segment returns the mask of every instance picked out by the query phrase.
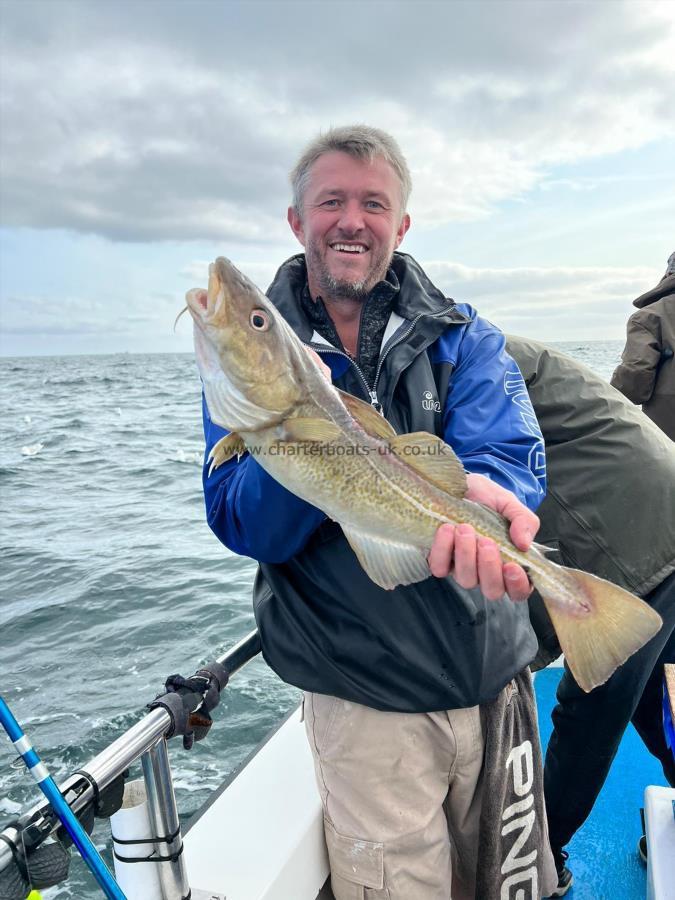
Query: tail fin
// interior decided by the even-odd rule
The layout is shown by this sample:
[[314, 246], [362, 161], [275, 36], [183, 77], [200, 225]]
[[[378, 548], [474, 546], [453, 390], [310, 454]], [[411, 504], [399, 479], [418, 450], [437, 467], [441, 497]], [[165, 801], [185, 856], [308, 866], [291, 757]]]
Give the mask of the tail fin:
[[551, 619], [570, 670], [580, 687], [587, 693], [607, 681], [614, 671], [658, 632], [662, 624], [661, 617], [643, 601], [616, 585], [587, 572], [565, 568], [566, 574], [574, 579], [578, 586], [580, 595], [589, 601], [590, 612], [582, 616], [567, 611], [552, 594], [548, 580], [543, 586], [538, 585], [535, 573], [531, 573], [535, 587], [539, 590]]

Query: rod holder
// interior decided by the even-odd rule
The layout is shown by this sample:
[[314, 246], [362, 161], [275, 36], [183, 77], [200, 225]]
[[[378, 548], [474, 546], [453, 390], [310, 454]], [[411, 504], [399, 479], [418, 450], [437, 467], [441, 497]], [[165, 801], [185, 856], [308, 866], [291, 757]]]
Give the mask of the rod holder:
[[190, 896], [190, 891], [183, 849], [183, 844], [171, 773], [166, 739], [162, 737], [157, 743], [142, 755], [141, 762], [148, 802], [148, 812], [154, 835], [164, 839], [155, 844], [156, 857], [162, 861], [156, 862], [161, 887], [163, 900], [185, 900]]

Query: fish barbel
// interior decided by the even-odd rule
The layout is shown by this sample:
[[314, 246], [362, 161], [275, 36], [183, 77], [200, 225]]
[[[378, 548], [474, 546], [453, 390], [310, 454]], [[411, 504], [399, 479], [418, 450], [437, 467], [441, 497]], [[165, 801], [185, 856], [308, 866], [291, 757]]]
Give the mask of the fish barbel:
[[546, 606], [568, 664], [578, 684], [587, 692], [606, 681], [618, 666], [656, 634], [662, 624], [660, 616], [644, 602], [623, 589], [592, 574], [556, 565], [545, 556], [545, 549], [535, 544], [526, 552], [518, 550], [509, 539], [509, 523], [490, 508], [463, 498], [467, 489], [465, 470], [453, 450], [438, 437], [424, 432], [400, 435], [372, 406], [335, 388], [282, 316], [253, 283], [222, 257], [210, 266], [208, 291], [190, 290], [186, 299], [194, 324], [196, 356], [211, 420], [229, 431], [210, 451], [211, 468], [248, 451], [275, 480], [338, 522], [367, 575], [385, 590], [431, 578], [427, 558], [438, 527], [444, 523], [472, 525], [478, 534], [496, 541], [503, 561], [513, 561], [524, 567]]

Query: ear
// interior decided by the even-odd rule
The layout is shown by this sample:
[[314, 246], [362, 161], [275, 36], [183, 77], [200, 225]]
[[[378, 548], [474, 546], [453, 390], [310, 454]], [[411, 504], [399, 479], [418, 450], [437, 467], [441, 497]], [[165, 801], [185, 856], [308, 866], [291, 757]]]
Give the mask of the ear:
[[300, 243], [305, 247], [305, 240], [304, 229], [301, 217], [293, 205], [288, 208], [287, 219], [294, 234]]
[[410, 220], [410, 216], [406, 213], [402, 219], [399, 227], [397, 233], [395, 243], [395, 248], [398, 248], [402, 241], [411, 224]]

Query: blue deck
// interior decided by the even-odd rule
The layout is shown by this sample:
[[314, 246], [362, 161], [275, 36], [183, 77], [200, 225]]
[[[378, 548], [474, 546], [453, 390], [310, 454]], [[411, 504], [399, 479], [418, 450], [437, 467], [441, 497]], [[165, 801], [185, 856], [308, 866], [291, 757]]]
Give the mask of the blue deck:
[[[568, 864], [574, 875], [574, 886], [565, 897], [571, 900], [644, 900], [646, 893], [646, 869], [640, 862], [635, 849], [642, 832], [640, 815], [645, 785], [666, 785], [661, 766], [646, 750], [632, 725], [626, 732], [604, 788], [589, 818], [569, 845], [570, 859]], [[538, 673], [535, 680], [542, 744], [546, 747], [551, 731], [550, 713], [555, 703], [555, 691], [563, 669], [549, 668]]]

